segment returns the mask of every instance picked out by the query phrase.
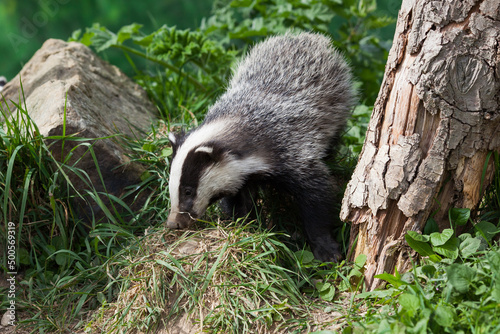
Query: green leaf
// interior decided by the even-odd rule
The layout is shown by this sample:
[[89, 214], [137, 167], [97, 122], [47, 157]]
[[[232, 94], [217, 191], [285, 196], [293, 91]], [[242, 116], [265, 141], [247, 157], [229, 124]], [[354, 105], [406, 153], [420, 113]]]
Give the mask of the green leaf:
[[350, 272], [349, 271], [348, 278], [357, 277], [362, 277], [363, 275], [361, 271], [355, 268], [353, 268]]
[[433, 254], [429, 256], [429, 258], [432, 262], [437, 263], [441, 262], [442, 260], [442, 258], [437, 254]]
[[295, 256], [301, 264], [309, 264], [313, 262], [314, 260], [314, 256], [311, 251], [301, 250], [296, 252], [295, 251]]
[[431, 238], [427, 235], [424, 235], [419, 233], [415, 231], [408, 231], [407, 234], [409, 237], [416, 241], [424, 242], [428, 242], [430, 239]]
[[487, 254], [487, 258], [490, 265], [490, 267], [494, 275], [497, 277], [497, 281], [500, 281], [500, 252], [496, 251], [491, 251]]
[[[411, 333], [425, 334], [428, 333], [427, 328], [430, 321], [430, 315], [424, 311], [428, 309], [425, 309], [420, 316], [422, 319], [418, 321], [412, 329]], [[405, 333], [407, 332], [403, 329], [398, 333]]]
[[118, 31], [117, 36], [117, 42], [120, 44], [134, 36], [139, 34], [139, 31], [142, 26], [141, 24], [134, 23], [129, 25], [124, 26]]
[[359, 254], [356, 258], [354, 262], [356, 266], [360, 267], [358, 268], [363, 268], [364, 264], [365, 265], [367, 258], [368, 257], [364, 254]]
[[430, 236], [430, 240], [432, 245], [435, 246], [439, 246], [443, 245], [454, 235], [454, 231], [451, 229], [444, 229], [441, 233], [437, 232], [432, 233]]
[[140, 177], [141, 181], [143, 181], [143, 182], [150, 178], [152, 174], [147, 170], [143, 172]]
[[348, 279], [342, 279], [339, 284], [338, 289], [340, 291], [348, 291], [350, 289], [351, 285], [351, 284]]
[[52, 245], [47, 245], [46, 248], [49, 255], [53, 254], [56, 250], [56, 249], [57, 248]]
[[477, 224], [473, 227], [479, 232], [477, 233], [488, 241], [491, 241], [495, 234], [499, 233], [500, 231], [495, 225], [489, 222], [483, 221], [482, 221]]
[[167, 147], [163, 149], [162, 149], [161, 153], [161, 157], [165, 158], [170, 157], [173, 153], [173, 151], [171, 147]]
[[455, 310], [455, 309], [449, 306], [443, 305], [438, 305], [435, 311], [434, 312], [434, 319], [440, 326], [445, 327], [449, 327], [453, 325], [454, 319], [456, 315]]
[[423, 234], [425, 235], [429, 235], [434, 232], [439, 232], [439, 227], [437, 223], [433, 218], [429, 218], [424, 228]]
[[28, 265], [30, 262], [30, 256], [28, 251], [24, 248], [19, 248], [18, 251], [18, 257], [20, 264]]
[[101, 304], [102, 305], [106, 304], [107, 300], [106, 302], [106, 298], [105, 296], [102, 292], [98, 292], [97, 295], [97, 299]]
[[495, 284], [494, 288], [493, 288], [491, 293], [492, 297], [496, 300], [497, 303], [500, 303], [500, 280], [497, 279], [495, 282]]
[[467, 258], [473, 255], [477, 252], [481, 245], [481, 241], [479, 238], [469, 237], [468, 237], [460, 243], [460, 251], [463, 257]]
[[[412, 238], [409, 234], [405, 234], [405, 239], [410, 247], [416, 251], [422, 256], [427, 256], [431, 257], [432, 256], [431, 260], [435, 262], [436, 262], [435, 252], [432, 249], [430, 245], [426, 242], [419, 241]], [[428, 236], [425, 237], [429, 238]]]
[[321, 299], [322, 299], [326, 301], [332, 301], [335, 295], [335, 288], [332, 284], [327, 282], [327, 283], [318, 282], [317, 284], [316, 282], [316, 288], [318, 289]]
[[154, 144], [150, 143], [147, 143], [143, 144], [142, 148], [144, 151], [151, 152], [155, 152], [157, 150], [157, 146]]
[[394, 289], [390, 288], [392, 289], [379, 290], [369, 291], [357, 294], [356, 297], [357, 298], [363, 299], [368, 298], [377, 298], [377, 299], [389, 297], [393, 294], [394, 290]]
[[460, 238], [460, 242], [462, 242], [469, 238], [470, 238], [473, 236], [469, 233], [463, 233], [459, 235], [458, 236], [459, 240]]
[[79, 41], [80, 37], [82, 33], [82, 30], [80, 29], [76, 29], [78, 30], [73, 31], [73, 34], [72, 32], [70, 39], [69, 37], [68, 41]]
[[377, 333], [391, 333], [391, 328], [390, 324], [387, 319], [384, 319], [380, 322]]
[[459, 226], [465, 225], [468, 221], [470, 217], [470, 209], [466, 208], [451, 208], [449, 212], [449, 217], [452, 222]]
[[395, 287], [397, 288], [403, 285], [407, 285], [407, 283], [396, 277], [392, 275], [387, 273], [382, 273], [384, 274], [375, 275], [374, 277], [379, 279], [384, 280], [391, 284]]
[[64, 266], [66, 264], [69, 257], [68, 256], [66, 253], [57, 253], [55, 257], [56, 263], [60, 266]]
[[430, 278], [434, 277], [435, 274], [437, 270], [434, 265], [425, 265], [421, 267], [421, 270], [423, 274]]
[[448, 281], [452, 286], [456, 290], [461, 293], [465, 293], [468, 292], [471, 283], [475, 277], [476, 271], [468, 266], [461, 264], [451, 264], [446, 270]]
[[431, 248], [436, 252], [450, 259], [454, 260], [458, 257], [459, 251], [459, 239], [455, 237], [453, 237], [444, 244], [440, 246], [435, 246]]
[[101, 52], [106, 49], [114, 45], [117, 45], [118, 43], [116, 34], [112, 33], [112, 32], [96, 23], [92, 27], [88, 29], [88, 32], [92, 33], [91, 42], [98, 52]]
[[420, 307], [420, 302], [418, 297], [414, 295], [408, 293], [404, 293], [399, 296], [398, 301], [405, 311], [413, 315]]

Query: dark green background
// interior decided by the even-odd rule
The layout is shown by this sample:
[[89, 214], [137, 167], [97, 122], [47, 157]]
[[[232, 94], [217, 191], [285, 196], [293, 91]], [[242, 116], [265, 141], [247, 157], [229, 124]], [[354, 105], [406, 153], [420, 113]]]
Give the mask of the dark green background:
[[202, 18], [210, 13], [212, 0], [170, 0], [158, 1], [148, 0], [130, 1], [108, 0], [48, 0], [34, 1], [0, 0], [0, 28], [3, 33], [0, 36], [0, 50], [1, 56], [0, 73], [10, 79], [19, 72], [22, 67], [47, 39], [56, 38], [67, 40], [74, 30], [83, 29], [97, 22], [114, 32], [124, 25], [136, 22], [144, 25], [144, 31], [149, 32], [165, 24], [185, 28], [198, 26]]
[[[6, 76], [9, 80], [19, 72], [22, 67], [40, 47], [44, 41], [50, 38], [56, 38], [67, 40], [73, 31], [91, 26], [95, 21], [113, 31], [117, 31], [120, 27], [135, 22], [144, 25], [143, 30], [146, 34], [165, 24], [171, 26], [196, 29], [199, 25], [202, 18], [210, 16], [213, 0], [165, 0], [161, 1], [153, 0], [126, 1], [110, 0], [23, 0], [0, 0], [0, 28], [2, 32], [0, 36], [0, 75]], [[401, 0], [378, 0], [378, 11], [385, 15], [395, 17], [399, 9]], [[391, 39], [394, 31], [394, 24], [380, 31], [381, 36]]]

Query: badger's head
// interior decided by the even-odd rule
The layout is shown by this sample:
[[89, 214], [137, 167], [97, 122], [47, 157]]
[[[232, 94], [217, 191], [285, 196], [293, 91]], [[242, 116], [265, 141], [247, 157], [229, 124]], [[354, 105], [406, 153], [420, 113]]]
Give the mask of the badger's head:
[[167, 220], [167, 228], [187, 228], [198, 218], [204, 214], [208, 206], [223, 197], [236, 195], [243, 186], [250, 175], [258, 173], [266, 173], [267, 169], [264, 159], [248, 148], [242, 150], [241, 140], [236, 140], [241, 144], [234, 144], [234, 140], [228, 140], [228, 131], [227, 124], [213, 123], [201, 126], [184, 137], [171, 133], [169, 137], [173, 150], [173, 158], [171, 166], [169, 185], [171, 204], [171, 210]]

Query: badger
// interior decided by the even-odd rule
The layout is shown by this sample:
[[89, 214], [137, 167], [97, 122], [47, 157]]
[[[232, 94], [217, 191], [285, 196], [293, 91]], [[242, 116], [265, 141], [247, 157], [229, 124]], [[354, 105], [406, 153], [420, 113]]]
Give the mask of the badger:
[[316, 258], [324, 262], [337, 261], [340, 257], [339, 245], [331, 234], [336, 220], [332, 211], [334, 204], [334, 193], [329, 170], [324, 160], [339, 135], [354, 104], [356, 93], [353, 88], [351, 72], [345, 60], [331, 45], [331, 40], [321, 34], [289, 32], [283, 35], [271, 37], [255, 46], [237, 65], [227, 90], [209, 109], [202, 124], [186, 134], [169, 133], [169, 138], [173, 151], [169, 183], [171, 209], [166, 224], [171, 229], [186, 228], [203, 215], [209, 205], [221, 199], [222, 207], [238, 216], [245, 216], [251, 208], [255, 189], [263, 185], [270, 185], [274, 188], [289, 195], [296, 203], [306, 238]]

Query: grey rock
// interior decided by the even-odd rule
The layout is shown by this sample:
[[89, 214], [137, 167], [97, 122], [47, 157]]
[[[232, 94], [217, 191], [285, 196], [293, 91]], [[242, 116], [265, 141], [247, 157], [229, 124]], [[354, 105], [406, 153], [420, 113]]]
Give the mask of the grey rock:
[[[37, 124], [40, 134], [44, 136], [61, 136], [64, 130], [64, 116], [66, 110], [66, 119], [65, 134], [84, 138], [101, 138], [121, 134], [128, 136], [141, 136], [141, 131], [147, 131], [156, 119], [156, 110], [143, 89], [131, 80], [117, 68], [100, 59], [87, 47], [79, 43], [50, 39], [45, 42], [42, 47], [23, 68], [19, 74], [5, 85], [2, 93], [6, 99], [0, 102], [3, 110], [16, 114], [14, 103], [19, 103], [23, 94], [25, 98], [22, 102], [32, 120]], [[139, 183], [144, 167], [130, 162], [125, 150], [119, 143], [120, 137], [91, 141], [105, 185], [102, 185], [92, 155], [87, 153], [87, 147], [80, 142], [66, 140], [63, 147], [61, 140], [51, 140], [53, 155], [61, 162], [72, 149], [72, 157], [66, 162], [72, 164], [83, 158], [75, 165], [88, 173], [97, 191], [107, 191], [116, 196], [123, 195], [125, 187]], [[69, 175], [76, 189], [81, 190], [89, 187], [77, 175]], [[92, 208], [84, 206], [82, 213], [89, 215], [101, 211], [96, 207]], [[135, 201], [136, 205], [140, 205], [140, 201]], [[8, 109], [5, 102], [9, 104]]]

